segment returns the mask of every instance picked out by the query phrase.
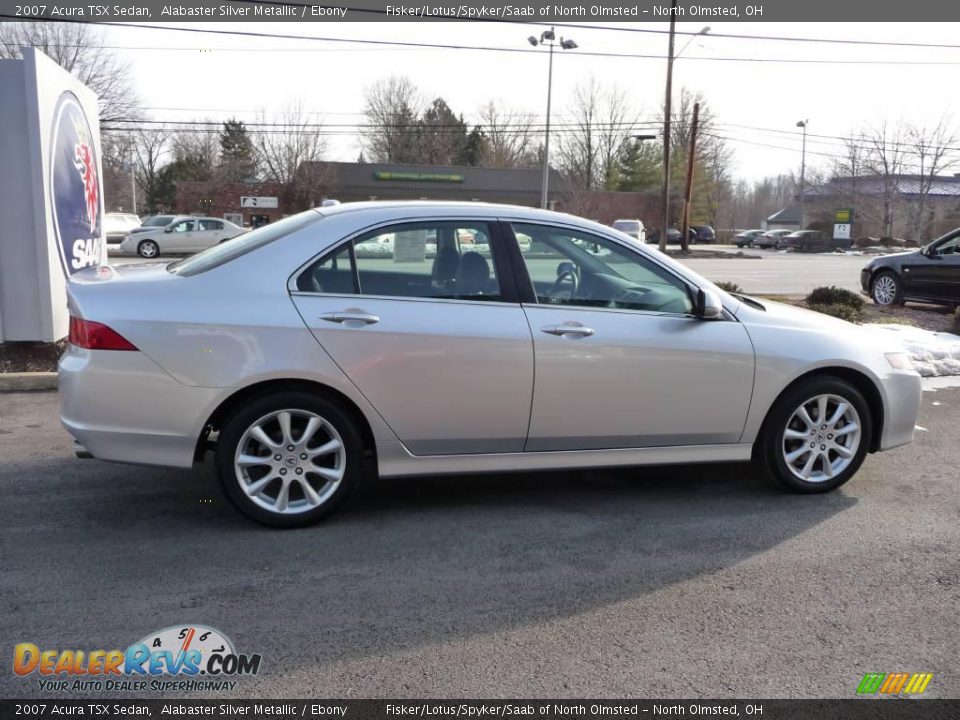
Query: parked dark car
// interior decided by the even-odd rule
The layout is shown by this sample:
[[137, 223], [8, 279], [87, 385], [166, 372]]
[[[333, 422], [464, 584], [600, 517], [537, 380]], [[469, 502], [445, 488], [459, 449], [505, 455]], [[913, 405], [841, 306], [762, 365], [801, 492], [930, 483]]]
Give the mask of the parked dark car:
[[754, 229], [752, 230], [747, 230], [736, 234], [733, 239], [737, 247], [753, 247], [754, 243], [765, 231], [761, 229]]
[[849, 249], [853, 242], [849, 239], [834, 239], [825, 233], [814, 230], [803, 230], [790, 233], [779, 240], [781, 248], [793, 248], [803, 251], [816, 250]]
[[864, 292], [880, 305], [902, 304], [908, 300], [912, 300], [956, 306], [960, 304], [960, 229], [956, 229], [916, 251], [882, 256], [873, 259], [861, 270], [861, 285]]
[[[681, 238], [681, 232], [677, 229], [672, 227], [667, 230], [667, 244], [680, 244]], [[651, 244], [659, 244], [659, 230], [655, 230], [647, 236], [647, 242]]]
[[708, 225], [691, 225], [689, 229], [690, 231], [690, 244], [704, 244], [716, 242], [716, 235], [714, 229]]

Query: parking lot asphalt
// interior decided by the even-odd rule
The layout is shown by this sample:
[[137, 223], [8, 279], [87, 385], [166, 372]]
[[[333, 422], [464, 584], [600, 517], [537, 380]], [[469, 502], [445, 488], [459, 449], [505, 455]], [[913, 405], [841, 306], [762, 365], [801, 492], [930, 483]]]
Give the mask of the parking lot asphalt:
[[269, 530], [248, 522], [226, 503], [207, 465], [197, 472], [136, 467], [73, 458], [68, 435], [58, 426], [56, 393], [0, 394], [0, 575], [1, 697], [41, 697], [36, 675], [22, 679], [11, 672], [12, 645], [29, 641], [45, 648], [122, 649], [155, 630], [195, 622], [215, 627], [232, 639], [238, 651], [263, 655], [260, 676], [241, 679], [229, 697], [852, 697], [864, 672], [933, 672], [926, 696], [959, 697], [960, 517], [956, 430], [960, 422], [960, 388], [925, 392], [915, 444], [869, 457], [860, 473], [840, 491], [822, 496], [783, 495], [742, 465], [415, 479], [374, 483], [325, 524], [292, 531]]

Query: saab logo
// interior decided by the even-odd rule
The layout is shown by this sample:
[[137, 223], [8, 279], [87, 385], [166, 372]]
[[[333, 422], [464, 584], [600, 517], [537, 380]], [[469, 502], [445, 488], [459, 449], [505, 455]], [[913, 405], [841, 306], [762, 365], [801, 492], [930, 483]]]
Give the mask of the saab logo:
[[902, 672], [889, 674], [883, 673], [868, 673], [864, 675], [856, 691], [859, 694], [918, 694], [923, 693], [934, 675], [930, 673], [910, 673]]
[[63, 270], [68, 277], [82, 268], [99, 265], [102, 255], [102, 192], [95, 141], [88, 121], [78, 98], [72, 92], [64, 92], [58, 100], [54, 114], [50, 147], [50, 193], [53, 227]]

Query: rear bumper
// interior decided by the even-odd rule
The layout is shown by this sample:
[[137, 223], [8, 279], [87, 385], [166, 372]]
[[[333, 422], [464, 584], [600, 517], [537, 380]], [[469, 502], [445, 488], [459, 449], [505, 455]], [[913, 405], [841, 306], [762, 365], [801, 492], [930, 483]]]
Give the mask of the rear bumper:
[[193, 463], [196, 444], [205, 423], [224, 389], [185, 386], [178, 382], [142, 353], [130, 351], [90, 351], [69, 346], [59, 363], [59, 390], [62, 424], [82, 448], [97, 459], [139, 464], [189, 468]]
[[884, 379], [883, 386], [885, 410], [883, 428], [879, 449], [887, 450], [912, 442], [922, 395], [921, 377], [917, 374], [910, 372], [892, 372]]

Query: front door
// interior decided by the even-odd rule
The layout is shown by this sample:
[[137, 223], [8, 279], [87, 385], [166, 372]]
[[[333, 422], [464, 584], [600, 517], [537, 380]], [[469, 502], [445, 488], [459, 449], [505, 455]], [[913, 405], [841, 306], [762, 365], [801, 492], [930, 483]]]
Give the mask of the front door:
[[736, 443], [741, 437], [751, 397], [754, 369], [754, 351], [744, 327], [732, 319], [704, 320], [694, 316], [690, 289], [685, 282], [649, 258], [610, 239], [559, 226], [512, 223], [536, 301], [523, 304], [534, 336], [535, 384], [527, 451], [572, 450]]
[[960, 302], [960, 234], [933, 245], [926, 256], [918, 253], [906, 259], [903, 265], [904, 288], [908, 294], [956, 302]]
[[414, 455], [521, 452], [526, 438], [533, 385], [533, 353], [530, 331], [501, 252], [495, 224], [465, 219], [406, 223], [378, 228], [336, 247], [300, 274], [292, 299], [315, 337]]
[[191, 252], [195, 250], [197, 221], [192, 219], [188, 219], [179, 222], [167, 228], [164, 233], [161, 240], [163, 251], [176, 253]]

